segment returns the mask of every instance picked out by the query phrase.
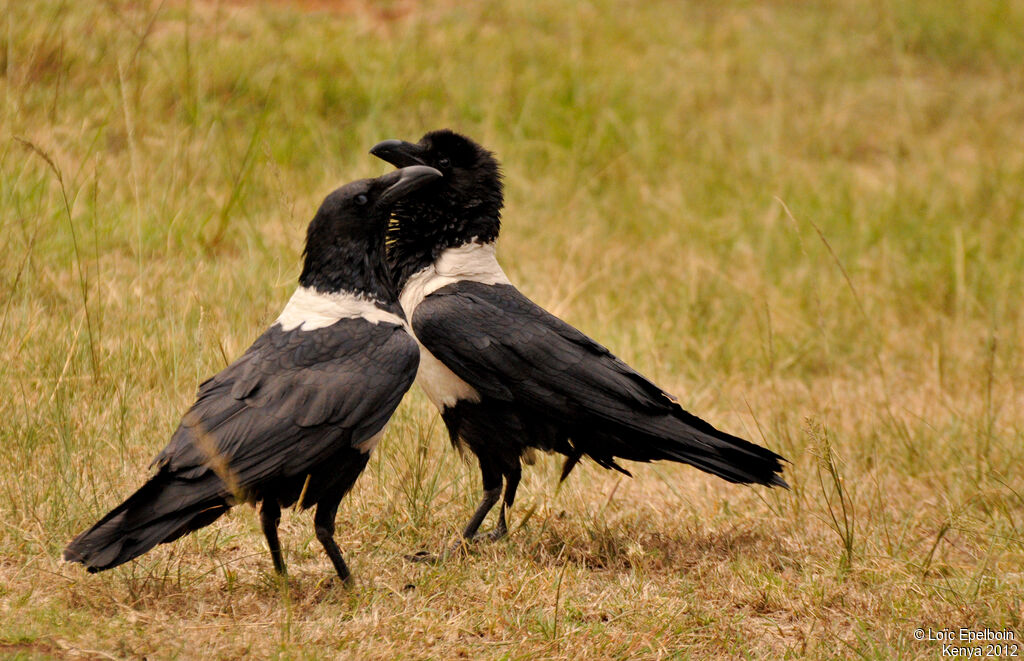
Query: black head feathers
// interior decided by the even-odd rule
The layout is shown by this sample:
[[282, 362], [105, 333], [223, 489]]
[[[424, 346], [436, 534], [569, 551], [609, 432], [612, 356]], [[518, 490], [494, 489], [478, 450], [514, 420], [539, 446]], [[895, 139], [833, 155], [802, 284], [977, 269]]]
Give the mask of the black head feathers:
[[440, 171], [444, 176], [396, 205], [394, 216], [397, 226], [393, 232], [389, 257], [400, 285], [414, 272], [430, 263], [444, 249], [472, 242], [488, 243], [497, 239], [500, 229], [500, 217], [503, 204], [503, 189], [500, 165], [492, 153], [469, 138], [448, 129], [426, 133], [417, 143], [388, 139], [373, 147], [370, 153], [396, 166], [427, 165]]
[[388, 224], [394, 206], [403, 198], [442, 176], [436, 169], [420, 165], [398, 169], [379, 178], [354, 181], [335, 190], [326, 197], [308, 227], [300, 284], [325, 293], [347, 290], [380, 298], [394, 287], [384, 260], [385, 241]]

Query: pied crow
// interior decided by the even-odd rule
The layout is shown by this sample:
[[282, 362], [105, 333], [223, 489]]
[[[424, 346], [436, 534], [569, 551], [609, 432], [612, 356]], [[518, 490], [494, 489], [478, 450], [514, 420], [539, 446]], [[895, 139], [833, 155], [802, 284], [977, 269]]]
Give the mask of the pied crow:
[[200, 385], [196, 403], [187, 411], [167, 447], [155, 458], [156, 474], [133, 495], [69, 543], [62, 556], [95, 572], [123, 564], [161, 543], [167, 543], [213, 522], [235, 504], [261, 502], [261, 522], [276, 572], [286, 573], [277, 532], [282, 506], [317, 507], [314, 517], [315, 533], [343, 582], [351, 576], [333, 535], [338, 504], [360, 474], [395, 409], [415, 378], [419, 352], [397, 299], [397, 291], [384, 258], [385, 240], [392, 207], [398, 200], [441, 175], [433, 168], [413, 165], [378, 178], [352, 182], [327, 195], [308, 228], [299, 286], [278, 318], [239, 359]]
[[396, 166], [429, 165], [445, 175], [396, 205], [388, 255], [400, 291], [400, 301], [420, 345], [421, 359], [417, 380], [443, 417], [453, 445], [468, 448], [480, 461], [484, 498], [463, 531], [463, 538], [471, 540], [506, 486], [497, 524], [489, 537], [496, 540], [507, 532], [505, 512], [512, 506], [521, 474], [521, 463], [533, 448], [565, 454], [562, 481], [583, 456], [629, 475], [617, 459], [645, 462], [662, 459], [686, 463], [731, 482], [784, 487], [781, 455], [719, 430], [681, 408], [677, 400], [610, 353], [607, 349], [529, 300], [512, 285], [494, 257], [504, 199], [500, 168], [493, 154], [468, 138], [448, 130], [429, 132], [416, 144], [392, 139], [375, 145], [370, 153]]

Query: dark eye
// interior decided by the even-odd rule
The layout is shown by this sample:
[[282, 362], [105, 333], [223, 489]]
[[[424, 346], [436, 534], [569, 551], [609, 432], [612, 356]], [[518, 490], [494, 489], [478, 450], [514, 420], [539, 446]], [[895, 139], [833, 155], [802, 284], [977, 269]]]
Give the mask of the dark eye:
[[360, 206], [366, 205], [368, 201], [368, 197], [364, 194], [360, 194], [355, 197], [355, 203]]
[[449, 159], [445, 157], [441, 157], [438, 161], [437, 163], [440, 168], [446, 168], [450, 167], [450, 163]]

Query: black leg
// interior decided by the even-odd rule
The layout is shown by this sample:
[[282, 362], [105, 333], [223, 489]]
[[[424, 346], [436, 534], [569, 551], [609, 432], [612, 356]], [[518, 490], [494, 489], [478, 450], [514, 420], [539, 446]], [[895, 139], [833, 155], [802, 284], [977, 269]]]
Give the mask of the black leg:
[[501, 497], [502, 478], [501, 473], [488, 463], [481, 461], [480, 465], [484, 490], [482, 499], [473, 515], [463, 531], [461, 537], [439, 555], [424, 551], [420, 551], [413, 555], [406, 556], [407, 560], [414, 562], [438, 562], [443, 561], [461, 550], [466, 542], [472, 540], [486, 516]]
[[481, 502], [463, 531], [462, 536], [465, 540], [472, 540], [486, 516], [501, 497], [502, 477], [501, 473], [488, 464], [480, 462], [483, 486], [483, 496]]
[[347, 584], [351, 584], [351, 575], [333, 535], [335, 530], [335, 519], [340, 502], [340, 498], [321, 501], [318, 505], [314, 517], [315, 533], [328, 556], [331, 560], [340, 579]]
[[517, 488], [521, 478], [521, 470], [518, 465], [513, 472], [505, 474], [505, 486], [504, 497], [500, 511], [498, 521], [496, 526], [491, 532], [486, 535], [486, 538], [492, 541], [498, 540], [504, 537], [508, 533], [506, 518], [506, 512], [511, 509], [515, 499]]
[[267, 541], [276, 573], [283, 575], [287, 573], [283, 559], [278, 534], [278, 527], [280, 520], [280, 506], [275, 497], [265, 497], [262, 503], [260, 515], [262, 529]]
[[442, 560], [462, 550], [465, 543], [474, 539], [481, 524], [501, 496], [502, 478], [501, 473], [488, 463], [480, 462], [483, 487], [483, 494], [482, 499], [476, 510], [464, 529], [461, 538], [441, 555]]

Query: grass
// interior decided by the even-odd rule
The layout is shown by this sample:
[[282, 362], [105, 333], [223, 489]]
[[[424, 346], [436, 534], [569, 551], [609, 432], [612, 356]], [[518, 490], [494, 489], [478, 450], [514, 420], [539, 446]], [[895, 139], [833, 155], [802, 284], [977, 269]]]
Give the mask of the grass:
[[[1020, 301], [1024, 285], [1024, 10], [1014, 2], [675, 3], [671, 2], [323, 2], [261, 3], [192, 1], [76, 3], [4, 1], [0, 40], [0, 656], [100, 658], [635, 658], [688, 657], [935, 658], [939, 643], [914, 640], [915, 628], [1004, 627], [1024, 636], [1024, 315]], [[528, 295], [591, 334], [717, 425], [767, 444], [791, 459], [788, 493], [733, 487], [680, 465], [636, 466], [634, 480], [584, 465], [559, 489], [557, 459], [545, 456], [525, 474], [509, 538], [438, 568], [407, 564], [403, 553], [445, 545], [479, 497], [476, 470], [449, 450], [438, 415], [414, 388], [338, 518], [339, 540], [360, 583], [351, 592], [333, 586], [308, 514], [285, 514], [282, 532], [292, 583], [277, 583], [252, 509], [240, 508], [213, 527], [96, 577], [58, 561], [63, 544], [140, 484], [202, 380], [241, 353], [278, 312], [294, 287], [305, 225], [323, 196], [339, 183], [387, 170], [365, 151], [381, 138], [412, 138], [443, 125], [461, 129], [495, 150], [504, 162], [509, 199], [500, 251], [506, 270]]]

